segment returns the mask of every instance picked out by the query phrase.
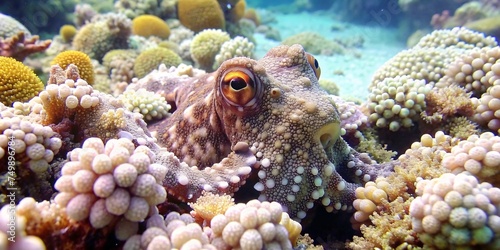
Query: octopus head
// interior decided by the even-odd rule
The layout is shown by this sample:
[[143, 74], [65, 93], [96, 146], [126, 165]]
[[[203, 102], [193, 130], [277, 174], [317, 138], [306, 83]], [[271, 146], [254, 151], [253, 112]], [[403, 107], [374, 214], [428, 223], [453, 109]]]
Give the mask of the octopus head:
[[346, 183], [336, 171], [335, 163], [348, 154], [349, 149], [340, 137], [340, 124], [339, 115], [335, 104], [325, 91], [321, 89], [318, 83], [320, 72], [318, 62], [299, 45], [273, 47], [265, 57], [258, 61], [247, 58], [234, 58], [223, 63], [216, 73], [215, 103], [217, 113], [223, 125], [224, 130], [232, 145], [241, 142], [247, 143], [258, 160], [257, 175], [259, 179], [254, 186], [256, 190], [261, 192], [260, 199], [279, 202], [287, 207], [289, 212], [299, 218], [303, 218], [307, 210], [312, 207], [315, 201], [320, 200], [332, 207], [339, 197], [330, 197], [326, 191], [331, 185], [340, 190], [345, 189]]

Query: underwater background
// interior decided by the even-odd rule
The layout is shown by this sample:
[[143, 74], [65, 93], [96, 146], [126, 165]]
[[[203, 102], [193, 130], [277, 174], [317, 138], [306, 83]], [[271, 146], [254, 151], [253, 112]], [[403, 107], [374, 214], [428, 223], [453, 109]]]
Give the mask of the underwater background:
[[494, 0], [365, 0], [337, 1], [303, 0], [283, 1], [239, 0], [22, 0], [0, 2], [0, 249], [500, 249], [500, 47], [500, 1]]

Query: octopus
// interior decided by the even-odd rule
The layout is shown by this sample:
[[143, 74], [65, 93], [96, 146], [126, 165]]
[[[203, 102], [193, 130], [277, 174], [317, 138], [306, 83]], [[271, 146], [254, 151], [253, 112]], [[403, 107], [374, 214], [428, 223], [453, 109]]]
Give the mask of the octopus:
[[163, 184], [169, 193], [184, 201], [194, 201], [203, 191], [217, 193], [232, 194], [240, 189], [252, 174], [257, 177], [253, 188], [260, 193], [259, 199], [280, 202], [293, 219], [300, 220], [306, 217], [308, 210], [320, 204], [330, 212], [338, 210], [350, 210], [355, 196], [355, 189], [364, 183], [372, 181], [378, 176], [391, 170], [391, 166], [378, 164], [373, 161], [365, 154], [356, 152], [342, 139], [339, 113], [333, 99], [318, 84], [320, 69], [317, 61], [299, 45], [273, 47], [260, 61], [240, 56], [226, 61], [214, 72], [197, 77], [173, 77], [166, 73], [159, 72], [151, 74], [138, 82], [137, 86], [164, 95], [176, 108], [169, 118], [147, 126], [163, 149], [156, 159], [157, 163], [167, 166], [169, 170]]

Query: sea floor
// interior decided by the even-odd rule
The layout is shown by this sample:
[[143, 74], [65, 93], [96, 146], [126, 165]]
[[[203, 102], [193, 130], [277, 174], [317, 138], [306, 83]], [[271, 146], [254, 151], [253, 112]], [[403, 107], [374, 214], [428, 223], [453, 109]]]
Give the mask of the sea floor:
[[[321, 78], [333, 80], [340, 89], [340, 96], [348, 98], [353, 98], [360, 99], [364, 101], [369, 93], [367, 88], [371, 81], [373, 73], [384, 63], [396, 54], [406, 48], [404, 38], [398, 37], [398, 32], [396, 28], [374, 27], [364, 26], [341, 22], [326, 14], [315, 14], [303, 12], [296, 14], [274, 14], [277, 22], [270, 25], [279, 30], [282, 39], [301, 32], [308, 31], [316, 32], [331, 40], [336, 39], [347, 39], [362, 36], [364, 40], [363, 47], [354, 49], [354, 50], [343, 55], [334, 55], [330, 56], [322, 55], [315, 55], [316, 59], [318, 60], [322, 71]], [[257, 42], [256, 49], [256, 57], [259, 58], [263, 57], [267, 51], [273, 47], [277, 46], [280, 42], [267, 39], [261, 34], [254, 34]], [[343, 28], [339, 30], [332, 30], [333, 26]]]

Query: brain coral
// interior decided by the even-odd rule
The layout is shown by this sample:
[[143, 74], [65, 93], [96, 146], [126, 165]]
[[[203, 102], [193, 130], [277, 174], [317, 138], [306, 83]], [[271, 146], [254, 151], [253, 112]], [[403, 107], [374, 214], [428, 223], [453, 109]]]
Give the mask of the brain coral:
[[58, 64], [61, 68], [66, 69], [67, 65], [73, 64], [78, 67], [80, 77], [85, 80], [90, 84], [94, 84], [94, 68], [90, 59], [89, 55], [79, 51], [72, 50], [66, 51], [60, 53], [52, 60], [51, 65], [55, 65]]
[[419, 234], [419, 239], [423, 242], [425, 247], [436, 249], [496, 249], [499, 243], [500, 219], [498, 208], [500, 204], [500, 189], [493, 186], [488, 182], [479, 183], [475, 177], [465, 173], [456, 174], [446, 173], [439, 177], [431, 180], [422, 180], [418, 182], [416, 192], [418, 196], [411, 203], [409, 211], [412, 221], [412, 229]]
[[0, 27], [0, 38], [7, 38], [15, 35], [19, 33], [19, 32], [23, 32], [27, 37], [30, 37], [31, 35], [27, 28], [15, 19], [10, 16], [0, 13], [0, 23], [2, 24]]
[[170, 29], [166, 22], [160, 18], [156, 16], [152, 15], [141, 15], [134, 18], [132, 22], [132, 34], [143, 36], [143, 37], [156, 36], [163, 39], [167, 39], [170, 34]]
[[178, 66], [182, 61], [179, 55], [172, 51], [168, 49], [161, 47], [158, 47], [150, 49], [144, 51], [136, 58], [134, 66], [134, 71], [137, 77], [141, 78], [143, 77], [155, 69], [157, 69], [160, 64], [164, 64], [168, 67], [173, 66]]
[[42, 82], [33, 71], [22, 63], [12, 58], [0, 56], [0, 102], [9, 107], [13, 102], [18, 101], [25, 102], [36, 96], [39, 92], [43, 90], [44, 86]]
[[179, 0], [177, 8], [178, 12], [178, 16], [181, 23], [188, 28], [195, 32], [198, 32], [208, 28], [219, 29], [225, 29], [225, 23], [224, 14], [217, 0]]
[[190, 51], [192, 59], [198, 64], [200, 68], [207, 70], [212, 70], [212, 66], [214, 65], [216, 55], [218, 54], [220, 50], [222, 45], [226, 42], [230, 40], [230, 35], [226, 32], [221, 30], [215, 29], [207, 29], [197, 34], [193, 39], [190, 45]]

